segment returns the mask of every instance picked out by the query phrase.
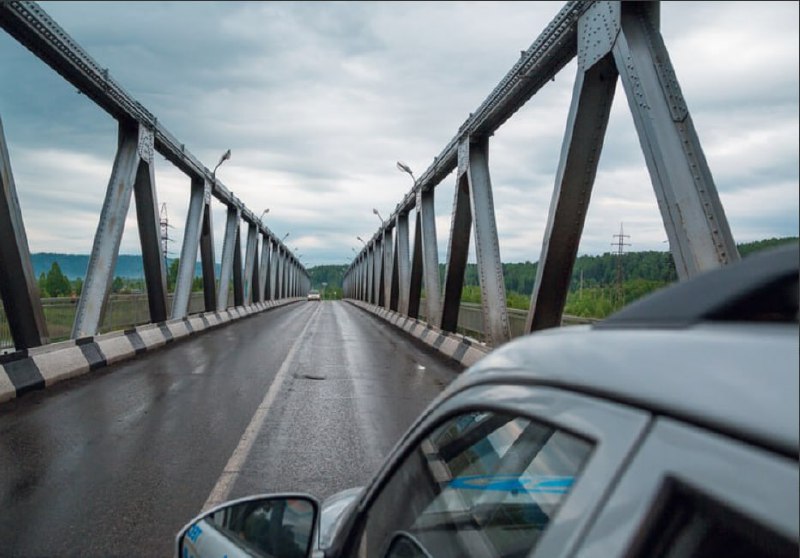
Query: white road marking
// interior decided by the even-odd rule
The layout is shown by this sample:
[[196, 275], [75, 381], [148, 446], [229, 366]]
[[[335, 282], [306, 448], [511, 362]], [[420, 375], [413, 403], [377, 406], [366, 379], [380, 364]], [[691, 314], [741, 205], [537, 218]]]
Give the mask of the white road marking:
[[224, 502], [228, 499], [231, 491], [262, 427], [270, 408], [282, 386], [285, 377], [292, 368], [294, 358], [309, 328], [314, 322], [322, 307], [321, 304], [315, 308], [314, 312], [290, 349], [265, 396], [254, 414], [239, 443], [227, 463], [221, 475], [206, 501], [203, 507], [203, 512]]

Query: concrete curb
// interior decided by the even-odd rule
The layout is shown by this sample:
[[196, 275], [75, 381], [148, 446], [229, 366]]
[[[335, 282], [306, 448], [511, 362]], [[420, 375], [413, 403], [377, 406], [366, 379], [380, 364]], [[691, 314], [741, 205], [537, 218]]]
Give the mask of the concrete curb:
[[456, 361], [466, 368], [471, 366], [491, 351], [491, 347], [478, 341], [456, 333], [445, 332], [422, 321], [402, 315], [384, 308], [353, 299], [345, 299], [349, 303], [375, 315], [402, 330], [412, 337], [417, 339], [449, 358]]
[[148, 324], [125, 330], [51, 344], [0, 356], [0, 403], [19, 397], [27, 392], [46, 388], [57, 383], [136, 356], [190, 336], [269, 309], [297, 302], [306, 298], [293, 298], [228, 309], [222, 312], [209, 312], [155, 324]]

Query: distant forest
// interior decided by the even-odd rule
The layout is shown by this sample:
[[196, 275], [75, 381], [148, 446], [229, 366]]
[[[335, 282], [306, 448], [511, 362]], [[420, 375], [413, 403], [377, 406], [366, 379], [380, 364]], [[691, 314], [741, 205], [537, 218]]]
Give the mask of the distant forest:
[[[673, 259], [670, 252], [645, 251], [624, 253], [621, 260], [623, 279], [622, 285], [618, 283], [618, 256], [612, 252], [594, 256], [585, 255], [577, 257], [573, 270], [565, 313], [582, 316], [602, 317], [648, 293], [663, 287], [677, 280]], [[502, 264], [508, 306], [527, 310], [536, 275], [537, 263], [526, 262]], [[31, 255], [37, 278], [50, 271], [54, 262], [58, 264], [62, 273], [70, 280], [83, 279], [88, 265], [88, 255], [39, 253]], [[308, 269], [311, 279], [312, 288], [320, 290], [325, 298], [341, 298], [343, 277], [348, 265], [322, 265]], [[139, 280], [144, 276], [141, 256], [120, 255], [116, 267], [115, 278]], [[468, 264], [466, 269], [462, 302], [480, 302], [480, 290], [476, 264]], [[798, 237], [784, 237], [739, 244], [738, 249], [743, 258], [756, 251], [788, 243], [798, 243]], [[177, 270], [177, 261], [170, 261], [168, 268], [173, 276]], [[446, 265], [440, 263], [440, 275], [443, 282]], [[196, 268], [196, 276], [201, 274], [199, 262]]]

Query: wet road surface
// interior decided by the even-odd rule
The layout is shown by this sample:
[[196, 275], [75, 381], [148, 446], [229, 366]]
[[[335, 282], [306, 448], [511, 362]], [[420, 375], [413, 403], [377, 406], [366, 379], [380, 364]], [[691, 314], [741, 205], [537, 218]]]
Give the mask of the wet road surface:
[[0, 556], [172, 556], [175, 532], [208, 504], [253, 493], [300, 490], [322, 498], [343, 489], [364, 484], [413, 420], [461, 369], [458, 364], [446, 361], [378, 319], [344, 302], [298, 303], [277, 308], [39, 392], [0, 406]]

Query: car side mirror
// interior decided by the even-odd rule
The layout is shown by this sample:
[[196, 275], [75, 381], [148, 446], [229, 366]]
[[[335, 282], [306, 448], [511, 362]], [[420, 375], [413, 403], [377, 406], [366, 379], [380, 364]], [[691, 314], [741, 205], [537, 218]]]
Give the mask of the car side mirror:
[[304, 558], [311, 555], [319, 511], [319, 502], [310, 496], [294, 494], [278, 494], [253, 496], [225, 503], [196, 517], [178, 533], [176, 540], [178, 558], [256, 557], [277, 558]]

